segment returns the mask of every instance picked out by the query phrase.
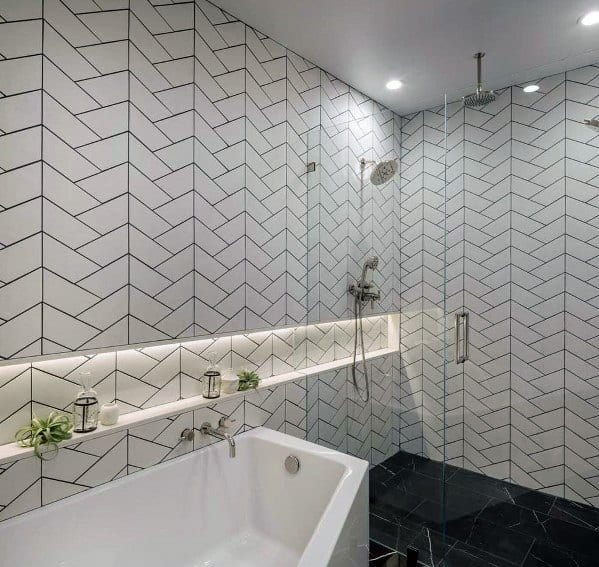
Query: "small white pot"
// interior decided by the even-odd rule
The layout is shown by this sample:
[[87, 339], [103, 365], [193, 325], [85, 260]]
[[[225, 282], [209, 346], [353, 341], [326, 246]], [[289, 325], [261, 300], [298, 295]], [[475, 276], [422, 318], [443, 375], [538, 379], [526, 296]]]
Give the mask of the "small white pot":
[[100, 420], [101, 424], [107, 426], [116, 424], [120, 415], [120, 411], [117, 402], [109, 402], [111, 403], [106, 403], [101, 406], [100, 415]]
[[238, 391], [239, 380], [236, 374], [232, 369], [228, 369], [222, 377], [221, 384], [221, 392], [225, 394], [230, 394], [234, 393]]

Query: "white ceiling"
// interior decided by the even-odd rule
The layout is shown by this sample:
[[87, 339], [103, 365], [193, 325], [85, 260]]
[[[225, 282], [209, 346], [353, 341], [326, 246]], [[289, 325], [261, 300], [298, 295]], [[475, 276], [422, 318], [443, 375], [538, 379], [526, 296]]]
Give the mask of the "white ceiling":
[[[592, 10], [599, 10], [599, 0], [214, 0], [217, 5], [380, 102], [398, 112], [405, 113], [442, 104], [444, 93], [453, 101], [475, 88], [475, 65], [472, 55], [477, 51], [485, 51], [487, 55], [483, 61], [483, 80], [490, 89], [516, 84], [593, 62], [599, 62], [599, 26], [584, 27], [577, 23], [577, 18]], [[384, 85], [391, 78], [399, 78], [405, 84], [399, 91], [389, 92]]]

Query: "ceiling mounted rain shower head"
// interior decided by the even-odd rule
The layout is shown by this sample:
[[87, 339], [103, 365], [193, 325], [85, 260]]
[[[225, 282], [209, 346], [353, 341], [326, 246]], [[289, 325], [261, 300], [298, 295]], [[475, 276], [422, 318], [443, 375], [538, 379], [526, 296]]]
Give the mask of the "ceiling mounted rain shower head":
[[588, 120], [584, 119], [584, 124], [591, 129], [596, 132], [599, 133], [599, 119], [594, 119]]
[[483, 90], [482, 85], [482, 72], [481, 68], [482, 64], [482, 59], [485, 55], [485, 53], [480, 52], [473, 55], [477, 62], [477, 88], [476, 92], [463, 97], [463, 102], [466, 107], [475, 108], [480, 107], [495, 101], [496, 97], [495, 92]]
[[386, 161], [383, 161], [376, 164], [370, 176], [370, 180], [373, 185], [377, 186], [385, 183], [394, 177], [397, 171], [398, 167], [398, 162], [397, 158]]

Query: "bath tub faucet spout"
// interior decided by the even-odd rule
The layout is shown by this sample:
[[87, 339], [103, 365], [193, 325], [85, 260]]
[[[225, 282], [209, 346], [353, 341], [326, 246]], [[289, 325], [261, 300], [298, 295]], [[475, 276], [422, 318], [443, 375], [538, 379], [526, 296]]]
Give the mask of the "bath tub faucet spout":
[[236, 446], [234, 436], [224, 430], [230, 426], [236, 420], [229, 420], [224, 416], [219, 419], [219, 423], [217, 428], [215, 428], [208, 422], [204, 422], [199, 430], [205, 435], [211, 435], [219, 439], [228, 441], [229, 446], [229, 458], [235, 458], [236, 454]]

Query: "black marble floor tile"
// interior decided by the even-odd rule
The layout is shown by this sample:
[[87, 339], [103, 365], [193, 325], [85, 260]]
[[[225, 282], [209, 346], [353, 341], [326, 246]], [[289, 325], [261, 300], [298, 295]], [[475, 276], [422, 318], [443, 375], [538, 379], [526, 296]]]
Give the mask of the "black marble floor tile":
[[582, 554], [574, 549], [567, 549], [555, 546], [546, 542], [536, 541], [533, 545], [522, 567], [597, 567], [599, 564], [599, 549], [586, 550], [592, 555], [586, 554]]
[[421, 564], [437, 567], [562, 567], [599, 567], [599, 510], [466, 470], [450, 467], [413, 455], [399, 453], [384, 463], [384, 470], [374, 470], [371, 481], [371, 538], [402, 554], [409, 545], [419, 549]]
[[441, 564], [441, 567], [515, 567], [515, 564], [501, 558], [495, 557], [481, 550], [462, 544], [457, 544], [448, 550]]
[[369, 559], [371, 560], [380, 558], [395, 553], [394, 550], [381, 544], [374, 540], [370, 540], [369, 551]]
[[503, 502], [492, 500], [479, 514], [478, 519], [492, 524], [496, 524], [530, 536], [534, 538], [538, 538], [545, 539], [548, 535], [547, 524], [550, 518], [548, 515], [531, 509], [515, 505], [509, 502]]
[[583, 504], [563, 499], [564, 498], [557, 498], [549, 513], [551, 516], [591, 529], [599, 530], [599, 509]]

